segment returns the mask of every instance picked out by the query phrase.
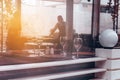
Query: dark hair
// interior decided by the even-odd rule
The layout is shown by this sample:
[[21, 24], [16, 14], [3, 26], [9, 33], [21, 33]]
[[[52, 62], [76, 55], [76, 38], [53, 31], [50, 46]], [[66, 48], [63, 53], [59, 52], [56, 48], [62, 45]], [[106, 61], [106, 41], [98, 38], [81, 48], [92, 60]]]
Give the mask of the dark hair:
[[61, 15], [57, 15], [59, 16], [57, 17], [58, 21], [63, 20], [63, 17]]

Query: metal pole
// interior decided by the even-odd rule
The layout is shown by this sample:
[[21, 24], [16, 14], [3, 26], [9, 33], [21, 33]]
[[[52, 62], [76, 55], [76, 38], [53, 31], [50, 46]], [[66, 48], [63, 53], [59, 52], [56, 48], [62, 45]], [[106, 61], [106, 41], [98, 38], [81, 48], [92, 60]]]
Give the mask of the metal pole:
[[119, 0], [117, 0], [117, 17], [116, 28], [116, 33], [118, 33], [118, 20], [119, 16], [118, 18], [119, 14]]
[[119, 0], [114, 0], [115, 8], [115, 18], [116, 16], [115, 22], [116, 20], [115, 27], [116, 33], [118, 33], [118, 15], [119, 9], [118, 11], [119, 7]]

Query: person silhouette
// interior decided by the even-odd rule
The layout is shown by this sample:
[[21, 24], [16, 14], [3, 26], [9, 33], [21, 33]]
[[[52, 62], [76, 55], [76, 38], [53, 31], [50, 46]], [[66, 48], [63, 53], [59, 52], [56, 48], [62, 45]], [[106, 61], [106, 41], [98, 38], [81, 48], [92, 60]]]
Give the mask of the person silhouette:
[[53, 35], [58, 28], [59, 31], [59, 37], [67, 36], [66, 35], [66, 25], [65, 21], [64, 21], [62, 16], [60, 15], [58, 15], [57, 18], [58, 22], [56, 24], [53, 29], [51, 29], [50, 35]]

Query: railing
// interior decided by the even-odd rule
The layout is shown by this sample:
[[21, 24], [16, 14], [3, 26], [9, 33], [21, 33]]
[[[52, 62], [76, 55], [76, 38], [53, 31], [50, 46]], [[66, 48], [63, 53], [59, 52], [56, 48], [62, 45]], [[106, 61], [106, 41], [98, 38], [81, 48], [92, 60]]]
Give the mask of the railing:
[[39, 76], [29, 77], [25, 78], [13, 79], [11, 80], [49, 80], [61, 78], [67, 77], [76, 76], [88, 74], [101, 72], [105, 72], [106, 70], [107, 69], [95, 68], [93, 69], [81, 70], [77, 71], [65, 72], [64, 73], [52, 74], [43, 76]]
[[[63, 66], [72, 65], [86, 63], [93, 62], [104, 61], [107, 59], [105, 58], [93, 57], [91, 58], [84, 58], [72, 60], [56, 61], [50, 62], [38, 63], [22, 64], [12, 65], [8, 65], [0, 66], [0, 72], [5, 71], [9, 71], [20, 70], [38, 68], [43, 68], [47, 67], [46, 68], [58, 66], [60, 67]], [[13, 80], [48, 80], [61, 78], [68, 77], [83, 75], [88, 74], [96, 73], [101, 72], [105, 72], [106, 70], [107, 69], [99, 68], [94, 68], [90, 69], [85, 69], [74, 71], [61, 72], [49, 74], [47, 74], [43, 76], [39, 75], [41, 76], [26, 77], [14, 79], [10, 79]]]

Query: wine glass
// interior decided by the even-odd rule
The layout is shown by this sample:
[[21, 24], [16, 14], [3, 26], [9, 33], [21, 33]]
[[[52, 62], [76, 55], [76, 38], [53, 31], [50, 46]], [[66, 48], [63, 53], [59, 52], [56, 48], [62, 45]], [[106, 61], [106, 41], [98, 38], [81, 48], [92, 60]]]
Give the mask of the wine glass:
[[79, 55], [78, 54], [79, 50], [82, 46], [82, 42], [83, 42], [81, 38], [74, 38], [73, 44], [75, 49], [76, 49], [76, 57], [78, 58]]
[[66, 44], [66, 38], [67, 37], [63, 36], [61, 37], [60, 38], [60, 43], [62, 47], [62, 50], [63, 56], [66, 56], [65, 48]]

